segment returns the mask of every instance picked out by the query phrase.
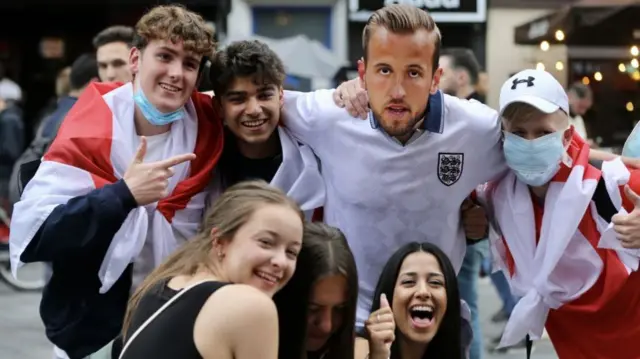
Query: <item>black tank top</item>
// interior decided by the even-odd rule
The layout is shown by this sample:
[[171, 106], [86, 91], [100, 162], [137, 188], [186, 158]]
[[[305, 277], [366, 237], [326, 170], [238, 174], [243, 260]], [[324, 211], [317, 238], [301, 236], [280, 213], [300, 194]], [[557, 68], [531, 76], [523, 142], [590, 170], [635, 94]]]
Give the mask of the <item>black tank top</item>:
[[[229, 283], [211, 281], [202, 283], [192, 288], [175, 301], [147, 325], [131, 343], [124, 354], [123, 359], [146, 359], [150, 358], [159, 359], [198, 359], [202, 358], [195, 345], [193, 337], [195, 321], [202, 307], [207, 300], [215, 291]], [[133, 315], [131, 326], [127, 331], [129, 337], [152, 315], [170, 299], [179, 292], [168, 287], [165, 282], [150, 291], [141, 299], [138, 307]]]

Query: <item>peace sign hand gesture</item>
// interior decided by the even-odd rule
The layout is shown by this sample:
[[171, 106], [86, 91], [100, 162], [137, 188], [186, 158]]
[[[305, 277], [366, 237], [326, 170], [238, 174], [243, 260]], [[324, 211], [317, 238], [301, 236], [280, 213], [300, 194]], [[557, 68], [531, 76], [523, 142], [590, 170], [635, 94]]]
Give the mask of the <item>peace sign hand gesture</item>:
[[165, 160], [148, 163], [143, 163], [144, 158], [147, 150], [147, 141], [145, 137], [141, 137], [141, 141], [134, 158], [132, 162], [125, 173], [123, 178], [136, 201], [139, 206], [143, 206], [157, 201], [167, 196], [169, 179], [175, 173], [171, 167], [195, 159], [195, 154], [191, 153], [174, 156]]

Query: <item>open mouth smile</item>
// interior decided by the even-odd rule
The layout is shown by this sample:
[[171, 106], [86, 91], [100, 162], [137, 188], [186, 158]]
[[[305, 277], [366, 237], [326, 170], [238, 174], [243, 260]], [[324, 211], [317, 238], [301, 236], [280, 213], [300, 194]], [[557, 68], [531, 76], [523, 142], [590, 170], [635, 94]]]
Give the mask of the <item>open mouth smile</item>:
[[433, 306], [427, 305], [414, 305], [410, 307], [409, 312], [412, 326], [417, 329], [425, 329], [429, 327], [433, 324], [435, 309]]

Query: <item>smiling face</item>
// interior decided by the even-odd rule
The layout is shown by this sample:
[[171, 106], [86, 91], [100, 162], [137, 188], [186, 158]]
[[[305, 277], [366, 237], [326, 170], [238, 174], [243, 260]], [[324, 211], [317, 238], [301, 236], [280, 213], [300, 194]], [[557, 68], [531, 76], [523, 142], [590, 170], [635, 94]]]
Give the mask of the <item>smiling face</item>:
[[303, 225], [299, 214], [289, 206], [270, 204], [261, 206], [255, 210], [244, 225], [240, 227], [231, 240], [221, 240], [218, 248], [214, 248], [212, 255], [221, 255], [224, 269], [230, 282], [246, 284], [256, 287], [271, 297], [284, 286], [290, 279], [295, 269], [297, 258], [302, 242]]
[[426, 344], [432, 341], [442, 323], [443, 318], [447, 309], [447, 295], [445, 287], [445, 279], [438, 261], [435, 256], [429, 253], [420, 251], [408, 255], [404, 260], [401, 266], [394, 290], [392, 308], [398, 330], [402, 333], [402, 338], [415, 343]]
[[130, 54], [130, 62], [132, 70], [136, 78], [134, 82], [134, 91], [137, 91], [139, 86], [149, 101], [160, 111], [164, 113], [169, 113], [177, 110], [185, 104], [194, 90], [197, 81], [199, 67], [202, 56], [185, 50], [182, 42], [174, 43], [164, 40], [151, 40], [143, 50], [132, 48]]
[[283, 105], [283, 88], [274, 84], [257, 84], [252, 77], [239, 77], [232, 82], [227, 90], [220, 98], [226, 124], [229, 129], [239, 140], [249, 144], [258, 144], [266, 142], [273, 133], [277, 126], [280, 118], [280, 112]]

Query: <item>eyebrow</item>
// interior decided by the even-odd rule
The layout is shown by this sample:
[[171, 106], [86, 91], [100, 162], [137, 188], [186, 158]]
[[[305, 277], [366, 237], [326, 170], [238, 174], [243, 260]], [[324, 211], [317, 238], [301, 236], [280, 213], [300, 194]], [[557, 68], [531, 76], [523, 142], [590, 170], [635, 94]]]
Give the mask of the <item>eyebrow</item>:
[[[175, 56], [179, 56], [178, 52], [175, 50], [167, 46], [160, 46], [159, 49], [169, 52]], [[198, 62], [197, 58], [192, 55], [188, 53], [185, 55], [186, 59], [191, 61]]]
[[[444, 276], [442, 273], [436, 272], [429, 272], [431, 273], [427, 273], [427, 277], [442, 277], [444, 280]], [[401, 277], [403, 274], [404, 276], [417, 277], [419, 273], [415, 272], [404, 272], [406, 273], [401, 273]]]
[[[282, 238], [277, 232], [270, 230], [264, 230], [257, 233], [261, 234], [266, 233], [271, 235], [279, 240], [282, 240]], [[294, 242], [291, 244], [297, 246], [295, 247], [300, 247], [302, 246], [302, 242], [300, 241], [298, 242]]]
[[247, 92], [245, 91], [228, 91], [223, 95], [226, 96], [246, 96]]
[[[225, 93], [225, 96], [245, 96], [248, 94], [247, 91], [236, 91], [232, 90]], [[265, 86], [258, 88], [257, 92], [274, 91], [273, 85], [265, 85]]]

